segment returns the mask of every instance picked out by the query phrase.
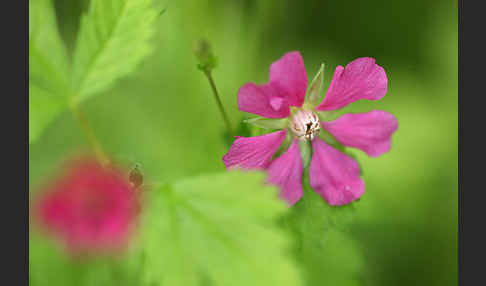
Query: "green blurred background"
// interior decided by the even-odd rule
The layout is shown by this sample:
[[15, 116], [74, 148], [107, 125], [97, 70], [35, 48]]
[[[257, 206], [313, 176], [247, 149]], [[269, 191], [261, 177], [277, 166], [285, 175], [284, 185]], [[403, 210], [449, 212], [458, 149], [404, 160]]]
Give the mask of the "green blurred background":
[[[457, 285], [457, 144], [458, 139], [457, 88], [457, 1], [450, 0], [364, 1], [283, 1], [225, 0], [199, 1], [180, 0], [176, 1], [155, 1], [156, 8], [168, 8], [158, 20], [153, 52], [135, 73], [118, 81], [113, 89], [84, 103], [83, 109], [107, 152], [122, 162], [141, 164], [147, 180], [155, 173], [158, 180], [172, 181], [193, 175], [225, 170], [221, 158], [228, 148], [222, 139], [224, 126], [205, 77], [196, 67], [197, 62], [192, 50], [194, 41], [204, 36], [211, 42], [219, 64], [213, 74], [224, 104], [234, 125], [241, 120], [243, 114], [237, 110], [236, 95], [239, 87], [248, 81], [267, 82], [269, 65], [288, 51], [297, 50], [302, 53], [309, 78], [316, 73], [321, 62], [325, 62], [325, 89], [329, 83], [335, 67], [362, 56], [373, 57], [387, 72], [389, 83], [388, 94], [378, 102], [364, 101], [353, 104], [344, 110], [354, 112], [381, 109], [394, 113], [400, 123], [394, 138], [392, 151], [378, 158], [369, 158], [361, 151], [356, 152], [363, 169], [366, 191], [356, 208], [356, 216], [348, 232], [362, 258], [357, 266], [350, 267], [348, 261], [342, 260], [342, 275], [358, 275], [363, 285]], [[48, 176], [67, 155], [89, 148], [72, 115], [67, 112], [56, 119], [30, 148], [29, 181], [32, 190]], [[68, 48], [73, 48], [80, 13], [86, 9], [88, 1], [58, 1], [56, 6], [59, 28]], [[336, 244], [334, 252], [350, 251]]]

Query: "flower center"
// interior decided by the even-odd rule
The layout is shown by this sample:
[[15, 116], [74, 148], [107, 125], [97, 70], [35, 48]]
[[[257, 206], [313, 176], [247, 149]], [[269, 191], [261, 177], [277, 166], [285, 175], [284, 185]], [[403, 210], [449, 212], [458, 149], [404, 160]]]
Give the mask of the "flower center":
[[293, 116], [290, 124], [290, 128], [296, 137], [302, 140], [313, 140], [315, 136], [319, 134], [320, 128], [319, 118], [316, 114], [311, 111], [307, 110], [300, 110]]

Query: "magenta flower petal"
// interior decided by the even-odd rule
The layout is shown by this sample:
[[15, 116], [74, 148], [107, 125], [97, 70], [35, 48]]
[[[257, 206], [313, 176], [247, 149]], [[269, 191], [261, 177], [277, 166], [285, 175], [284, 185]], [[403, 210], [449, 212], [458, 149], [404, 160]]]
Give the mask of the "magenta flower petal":
[[316, 139], [312, 141], [313, 149], [313, 155], [310, 166], [310, 184], [314, 190], [318, 193], [331, 205], [345, 205], [359, 198], [364, 192], [364, 183], [360, 176], [360, 168], [358, 163], [353, 159], [347, 155], [332, 147], [320, 139]]
[[303, 104], [307, 87], [307, 76], [303, 59], [299, 52], [296, 51], [287, 53], [278, 60], [273, 63], [270, 68], [270, 83], [275, 84], [279, 87], [280, 93], [288, 101], [289, 105], [299, 107]]
[[268, 118], [284, 118], [290, 115], [289, 105], [286, 98], [280, 93], [279, 89], [275, 84], [269, 83], [262, 85], [257, 85], [253, 83], [247, 83], [238, 90], [238, 104], [239, 110], [262, 116]]
[[282, 143], [286, 136], [287, 131], [285, 130], [275, 132], [255, 137], [241, 137], [237, 136], [237, 138], [233, 143], [228, 152], [223, 157], [223, 161], [227, 169], [235, 167], [246, 169], [265, 169], [269, 164], [272, 157]]
[[37, 218], [48, 231], [63, 239], [71, 253], [94, 253], [118, 251], [127, 243], [131, 235], [137, 217], [138, 201], [134, 191], [122, 172], [112, 167], [103, 167], [96, 160], [88, 158], [75, 161], [72, 165], [67, 167], [67, 173], [51, 184], [41, 195], [36, 204]]
[[340, 66], [337, 67], [328, 90], [325, 97], [321, 103], [316, 109], [322, 111], [339, 109], [353, 102], [361, 99], [376, 100], [380, 99], [387, 93], [387, 77], [383, 68], [375, 63], [375, 59], [366, 57], [359, 58], [351, 62], [344, 68]]
[[280, 196], [284, 199], [291, 205], [293, 205], [303, 196], [302, 181], [303, 166], [299, 148], [298, 140], [294, 139], [288, 150], [278, 158], [272, 161], [268, 169], [268, 175], [269, 173], [268, 181], [280, 187], [282, 191], [281, 190]]
[[362, 150], [372, 157], [376, 157], [391, 150], [391, 137], [398, 127], [398, 122], [392, 114], [379, 110], [375, 110], [367, 113], [351, 114], [346, 114], [331, 122], [321, 122], [322, 126], [334, 136], [341, 144], [352, 147], [358, 148]]

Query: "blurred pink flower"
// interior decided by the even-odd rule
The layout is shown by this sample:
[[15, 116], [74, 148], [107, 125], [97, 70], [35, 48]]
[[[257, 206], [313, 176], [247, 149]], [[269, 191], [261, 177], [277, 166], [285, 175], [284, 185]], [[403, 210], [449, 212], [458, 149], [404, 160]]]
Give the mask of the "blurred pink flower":
[[[346, 114], [333, 121], [322, 120], [328, 112], [342, 108], [353, 102], [361, 99], [378, 100], [385, 96], [387, 89], [387, 77], [383, 68], [376, 64], [373, 58], [359, 58], [349, 63], [346, 67], [338, 66], [325, 96], [321, 103], [317, 104], [305, 96], [307, 88], [307, 76], [302, 58], [299, 52], [289, 52], [270, 66], [269, 82], [262, 85], [248, 83], [242, 86], [238, 93], [238, 106], [241, 111], [248, 112], [268, 118], [289, 118], [280, 131], [249, 138], [237, 137], [227, 154], [222, 158], [227, 170], [236, 167], [247, 169], [263, 169], [269, 172], [268, 182], [281, 187], [281, 197], [291, 205], [295, 204], [303, 195], [302, 182], [303, 164], [299, 148], [299, 140], [311, 142], [313, 153], [309, 168], [310, 186], [331, 205], [345, 205], [359, 198], [364, 193], [364, 183], [360, 176], [360, 166], [353, 158], [331, 146], [318, 136], [322, 128], [333, 136], [340, 144], [360, 149], [370, 156], [375, 157], [389, 151], [391, 147], [391, 137], [399, 125], [393, 115], [384, 111], [376, 110], [366, 113]], [[271, 159], [288, 135], [292, 140], [289, 149], [279, 157]]]
[[127, 243], [133, 229], [139, 206], [135, 191], [123, 173], [113, 167], [103, 167], [96, 160], [83, 158], [75, 161], [68, 165], [64, 174], [57, 180], [51, 183], [49, 187], [42, 191], [36, 203], [37, 219], [47, 231], [61, 239], [67, 246], [69, 251], [74, 254], [112, 252], [120, 250]]

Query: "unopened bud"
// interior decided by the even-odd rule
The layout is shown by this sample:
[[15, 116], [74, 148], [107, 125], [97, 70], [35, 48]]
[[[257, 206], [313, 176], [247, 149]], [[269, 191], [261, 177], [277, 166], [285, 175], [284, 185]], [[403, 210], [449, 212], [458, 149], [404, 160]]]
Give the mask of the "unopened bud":
[[211, 47], [209, 43], [206, 39], [201, 39], [195, 42], [193, 50], [199, 62], [198, 64], [198, 68], [205, 72], [209, 72], [214, 68], [216, 67], [216, 59], [212, 51]]

